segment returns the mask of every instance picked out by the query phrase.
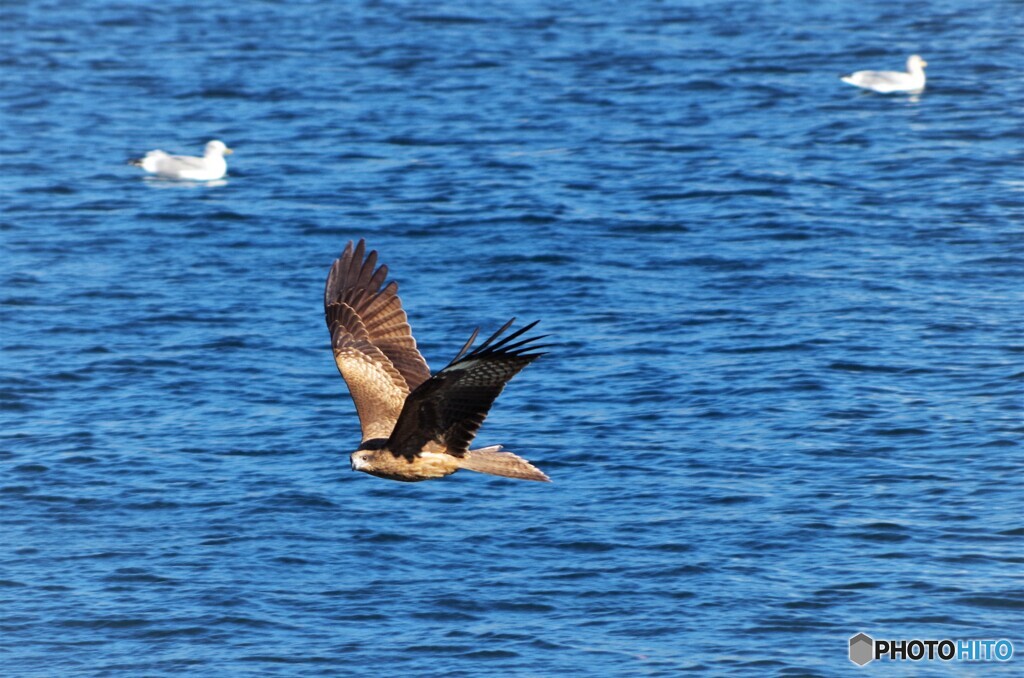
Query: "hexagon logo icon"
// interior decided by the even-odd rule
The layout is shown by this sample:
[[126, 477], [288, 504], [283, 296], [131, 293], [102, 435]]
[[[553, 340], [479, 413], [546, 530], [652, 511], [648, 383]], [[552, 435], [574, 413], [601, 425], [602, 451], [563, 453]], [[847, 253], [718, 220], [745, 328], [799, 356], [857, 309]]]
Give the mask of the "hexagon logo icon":
[[874, 642], [872, 638], [863, 633], [859, 633], [849, 639], [849, 659], [859, 666], [863, 666], [874, 659]]

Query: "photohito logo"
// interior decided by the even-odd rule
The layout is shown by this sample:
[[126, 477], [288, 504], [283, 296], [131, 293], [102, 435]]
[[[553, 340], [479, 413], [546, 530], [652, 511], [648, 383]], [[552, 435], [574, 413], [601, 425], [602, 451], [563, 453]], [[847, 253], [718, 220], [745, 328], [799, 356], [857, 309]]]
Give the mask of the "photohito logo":
[[968, 639], [964, 640], [928, 640], [912, 639], [890, 640], [876, 640], [863, 633], [859, 633], [849, 639], [849, 659], [859, 666], [864, 666], [875, 659], [904, 660], [918, 661], [924, 660], [959, 661], [1009, 661], [1013, 654], [1013, 644], [1007, 639], [991, 640]]

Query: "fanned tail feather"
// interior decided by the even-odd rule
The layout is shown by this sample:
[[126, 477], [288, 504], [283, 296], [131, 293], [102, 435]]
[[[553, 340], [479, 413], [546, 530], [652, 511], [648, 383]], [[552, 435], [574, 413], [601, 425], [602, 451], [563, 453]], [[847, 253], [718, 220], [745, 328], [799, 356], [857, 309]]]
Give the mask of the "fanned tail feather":
[[459, 458], [459, 464], [461, 468], [477, 472], [512, 478], [544, 482], [550, 482], [548, 476], [524, 459], [512, 453], [501, 451], [500, 444], [488, 447], [467, 451], [464, 456]]

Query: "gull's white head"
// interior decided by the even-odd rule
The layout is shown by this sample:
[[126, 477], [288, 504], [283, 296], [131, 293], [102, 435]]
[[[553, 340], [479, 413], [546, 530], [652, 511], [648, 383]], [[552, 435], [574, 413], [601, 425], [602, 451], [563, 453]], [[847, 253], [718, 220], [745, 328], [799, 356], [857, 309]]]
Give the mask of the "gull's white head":
[[914, 54], [909, 57], [907, 61], [907, 69], [911, 72], [923, 70], [928, 64], [920, 55]]
[[205, 147], [205, 155], [208, 156], [214, 155], [215, 156], [219, 155], [222, 156], [232, 154], [233, 150], [229, 148], [220, 140], [210, 140]]

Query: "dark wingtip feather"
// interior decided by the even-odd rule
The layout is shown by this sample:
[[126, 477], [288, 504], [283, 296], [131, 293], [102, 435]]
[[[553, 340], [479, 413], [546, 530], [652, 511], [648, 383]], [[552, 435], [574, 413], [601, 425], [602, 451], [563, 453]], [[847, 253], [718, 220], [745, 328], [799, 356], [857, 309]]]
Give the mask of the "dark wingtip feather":
[[532, 350], [540, 346], [531, 343], [548, 337], [551, 335], [539, 335], [520, 340], [513, 344], [507, 344], [502, 347], [502, 350], [507, 353], [515, 353], [519, 348], [524, 348], [527, 350]]
[[[474, 353], [487, 348], [491, 345], [493, 341], [509, 328], [515, 322], [516, 318], [513, 317], [487, 339], [481, 346], [474, 350]], [[522, 330], [519, 331], [521, 334]]]
[[448, 366], [452, 366], [460, 362], [493, 355], [502, 355], [533, 359], [539, 357], [540, 353], [533, 353], [536, 349], [546, 347], [550, 345], [538, 345], [533, 343], [550, 335], [542, 335], [516, 340], [537, 325], [540, 321], [535, 321], [526, 325], [512, 333], [499, 339], [500, 335], [511, 327], [516, 318], [512, 318], [478, 347], [469, 350], [479, 331], [475, 330], [471, 337]]
[[450, 365], [460, 360], [468, 351], [476, 339], [479, 333], [479, 327], [476, 327], [470, 337], [465, 343], [455, 357], [449, 364]]

